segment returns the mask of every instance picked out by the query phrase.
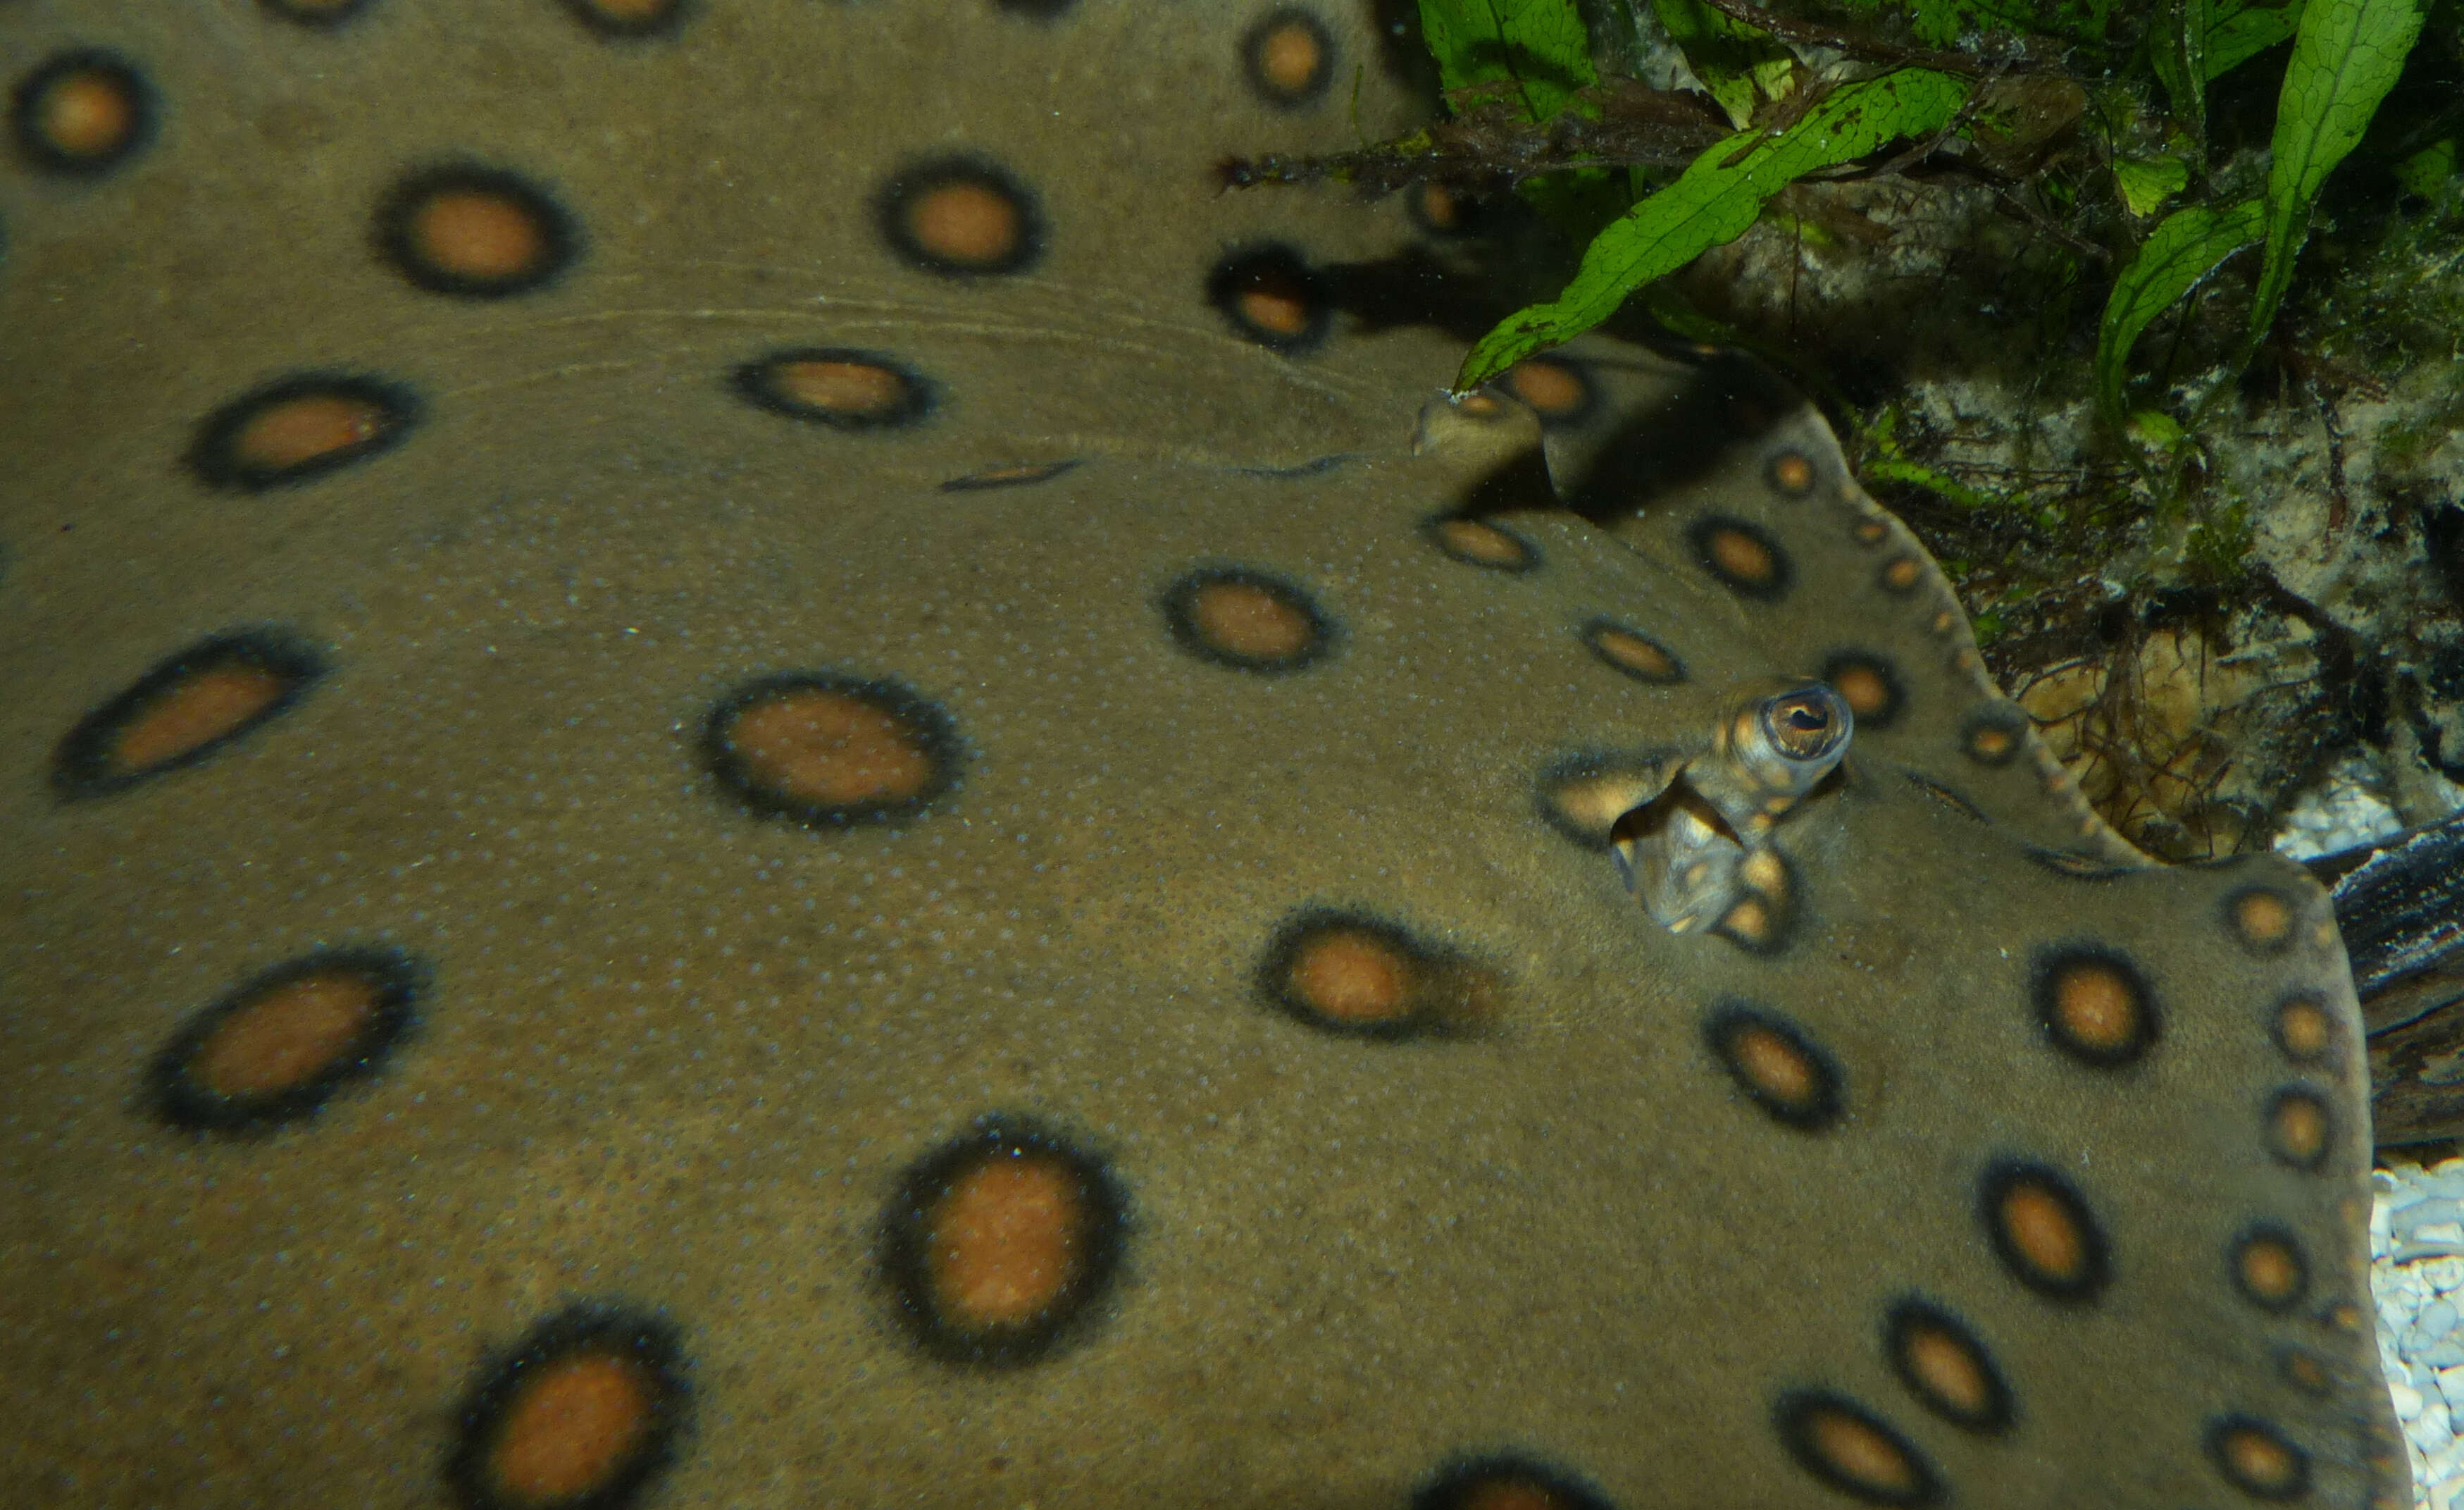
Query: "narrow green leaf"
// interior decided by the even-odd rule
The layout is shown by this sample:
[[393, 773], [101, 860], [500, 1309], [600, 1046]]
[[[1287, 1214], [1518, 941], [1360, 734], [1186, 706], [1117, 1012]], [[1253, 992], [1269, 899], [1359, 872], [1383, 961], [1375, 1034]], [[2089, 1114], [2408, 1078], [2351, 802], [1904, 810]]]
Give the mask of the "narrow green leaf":
[[2094, 364], [2100, 403], [2108, 419], [2120, 426], [2124, 420], [2123, 387], [2130, 351], [2141, 333], [2158, 316], [2213, 273], [2230, 255], [2260, 240], [2264, 224], [2265, 204], [2255, 198], [2221, 211], [2196, 207], [2180, 209], [2161, 222], [2118, 277], [2103, 314]]
[[2211, 81], [2262, 52], [2294, 36], [2304, 10], [2303, 0], [2289, 0], [2277, 5], [2241, 5], [2216, 4], [2211, 13], [2204, 50], [2204, 77]]
[[1423, 37], [1440, 67], [1442, 84], [1448, 91], [1493, 83], [1511, 83], [1529, 120], [1541, 122], [1556, 116], [1575, 91], [1596, 82], [1588, 35], [1573, 0], [1419, 0]]
[[2194, 142], [2204, 142], [2206, 132], [2206, 84], [2211, 76], [2206, 70], [2206, 53], [2216, 9], [2211, 0], [2168, 0], [2162, 14], [2150, 30], [2146, 46], [2156, 73], [2165, 88], [2174, 115]]
[[2313, 200], [2326, 176], [2359, 143], [2380, 102], [2396, 78], [2422, 28], [2424, 12], [2419, 0], [2308, 0], [2300, 19], [2281, 92], [2272, 146], [2263, 260], [2247, 336], [2253, 347], [2265, 336], [2294, 271], [2295, 260], [2306, 237]]
[[1945, 126], [1967, 98], [1969, 81], [1929, 70], [1911, 69], [1840, 88], [1778, 134], [1740, 133], [1705, 150], [1675, 182], [1639, 203], [1592, 241], [1574, 278], [1555, 301], [1528, 307], [1501, 322], [1473, 346], [1457, 377], [1457, 391], [1468, 391], [1534, 351], [1562, 343], [1604, 321], [1634, 291], [1678, 269], [1707, 248], [1732, 240], [1752, 225], [1768, 198], [1808, 171], [1864, 156], [1900, 138], [1926, 135]]

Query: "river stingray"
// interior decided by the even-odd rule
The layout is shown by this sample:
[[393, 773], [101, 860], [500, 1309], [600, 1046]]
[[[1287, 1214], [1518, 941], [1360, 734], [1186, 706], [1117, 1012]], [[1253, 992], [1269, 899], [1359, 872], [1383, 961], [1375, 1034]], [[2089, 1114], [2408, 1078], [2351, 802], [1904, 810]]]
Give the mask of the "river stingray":
[[[2365, 1067], [2350, 984], [2324, 896], [2285, 863], [2154, 868], [2100, 827], [1991, 684], [1941, 573], [1858, 488], [1816, 413], [1717, 353], [1575, 352], [1459, 406], [1439, 396], [1460, 337], [1366, 310], [1373, 271], [1433, 266], [1460, 206], [1219, 192], [1225, 156], [1334, 149], [1426, 118], [1400, 19], [1338, 4], [275, 0], [181, 7], [12, 0], [0, 13], [11, 141], [0, 183], [0, 1478], [13, 1501], [99, 1506], [1133, 1505], [1324, 1507], [2403, 1506], [2408, 1489], [2367, 1325]], [[1541, 445], [1569, 506], [1501, 509], [1495, 481]]]

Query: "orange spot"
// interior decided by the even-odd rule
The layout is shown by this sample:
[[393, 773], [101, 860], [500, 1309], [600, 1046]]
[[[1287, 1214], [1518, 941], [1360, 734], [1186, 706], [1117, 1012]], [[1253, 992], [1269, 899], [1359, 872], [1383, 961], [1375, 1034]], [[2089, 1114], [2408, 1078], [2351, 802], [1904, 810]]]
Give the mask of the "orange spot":
[[229, 456], [239, 467], [262, 473], [281, 473], [370, 441], [384, 431], [388, 419], [383, 407], [369, 398], [346, 392], [311, 392], [278, 400], [258, 410], [244, 422], [230, 442]]
[[935, 774], [933, 757], [916, 729], [895, 714], [849, 692], [821, 687], [791, 687], [761, 697], [737, 711], [725, 728], [726, 740], [749, 781], [768, 793], [803, 805], [829, 808], [913, 800], [925, 792]]
[[2057, 1033], [2072, 1044], [2098, 1057], [2125, 1054], [2137, 1046], [2146, 1031], [2144, 1008], [2134, 985], [2115, 967], [2098, 961], [2073, 961], [2057, 968], [2052, 989], [2053, 1021]]
[[2303, 1169], [2317, 1166], [2328, 1150], [2331, 1121], [2324, 1100], [2307, 1090], [2290, 1090], [2277, 1095], [2271, 1103], [2268, 1116], [2268, 1141], [2272, 1151], [2282, 1162]]
[[1922, 563], [1914, 557], [1901, 556], [1886, 562], [1881, 569], [1880, 582], [1884, 590], [1902, 594], [1914, 588], [1923, 578]]
[[1451, 519], [1439, 522], [1433, 528], [1438, 542], [1447, 553], [1469, 564], [1510, 568], [1525, 566], [1529, 558], [1528, 549], [1518, 539], [1503, 530], [1474, 520]]
[[1967, 1340], [1931, 1321], [1918, 1321], [1908, 1326], [1900, 1339], [1900, 1361], [1908, 1376], [1944, 1410], [1958, 1417], [1982, 1418], [1994, 1410], [1998, 1402], [1992, 1378]]
[[1509, 391], [1545, 420], [1562, 420], [1579, 413], [1590, 400], [1589, 386], [1582, 374], [1565, 363], [1542, 359], [1529, 359], [1515, 365], [1506, 374], [1505, 383]]
[[1308, 332], [1311, 319], [1311, 308], [1304, 296], [1291, 290], [1268, 286], [1254, 286], [1240, 290], [1235, 300], [1239, 318], [1257, 329], [1281, 338], [1296, 338]]
[[1426, 226], [1441, 232], [1457, 230], [1464, 220], [1463, 202], [1451, 189], [1440, 184], [1423, 182], [1414, 190], [1419, 217]]
[[914, 245], [930, 257], [963, 268], [992, 268], [1016, 256], [1023, 247], [1026, 225], [1020, 206], [1009, 196], [988, 184], [960, 180], [930, 187], [905, 204], [906, 226]]
[[1969, 749], [1971, 754], [1981, 759], [1999, 759], [2009, 754], [2016, 744], [2016, 737], [2009, 730], [1991, 726], [1979, 728], [1972, 733], [1969, 740]]
[[2256, 1425], [2242, 1424], [2227, 1428], [2216, 1437], [2216, 1450], [2228, 1476], [2246, 1490], [2267, 1497], [2282, 1497], [2296, 1491], [2305, 1477], [2303, 1462], [2290, 1444]]
[[1814, 485], [1815, 473], [1810, 459], [1798, 453], [1789, 452], [1776, 456], [1770, 465], [1768, 476], [1772, 486], [1779, 491], [1790, 494], [1803, 494]]
[[1672, 682], [1682, 679], [1682, 672], [1674, 657], [1661, 646], [1639, 634], [1617, 628], [1600, 628], [1591, 634], [1590, 643], [1605, 658], [1621, 669], [1649, 681]]
[[1863, 1487], [1870, 1494], [1891, 1498], [1911, 1497], [1924, 1481], [1917, 1468], [1899, 1445], [1865, 1422], [1836, 1409], [1818, 1406], [1808, 1412], [1804, 1425], [1806, 1447], [1840, 1478]]
[[581, 8], [603, 19], [615, 28], [629, 31], [642, 30], [665, 20], [674, 10], [679, 0], [579, 0]]
[[2280, 1050], [2289, 1057], [2299, 1061], [2310, 1061], [2323, 1056], [2333, 1040], [2333, 1020], [2324, 1004], [2316, 997], [2299, 995], [2286, 999], [2277, 1010], [2276, 1037]]
[[412, 211], [408, 228], [410, 253], [439, 275], [480, 282], [500, 282], [536, 273], [550, 253], [550, 233], [533, 208], [509, 195], [482, 189], [453, 188], [431, 192]]
[[1793, 1107], [1811, 1106], [1820, 1095], [1824, 1079], [1802, 1051], [1776, 1033], [1759, 1025], [1749, 1025], [1730, 1034], [1727, 1044], [1737, 1070], [1768, 1097]]
[[308, 1083], [347, 1055], [370, 1024], [382, 1004], [376, 984], [353, 972], [338, 970], [300, 977], [242, 1004], [219, 1019], [189, 1064], [189, 1074], [207, 1092], [226, 1098], [246, 1099], [281, 1093]]
[[1030, 1152], [989, 1157], [960, 1174], [931, 1210], [927, 1234], [929, 1282], [935, 1310], [950, 1325], [970, 1330], [1023, 1326], [1048, 1310], [1077, 1277], [1087, 1236], [1088, 1215], [1076, 1171], [1064, 1160], [1049, 1154]]
[[1859, 521], [1854, 527], [1855, 538], [1860, 543], [1870, 545], [1881, 544], [1888, 538], [1888, 527], [1881, 520], [1864, 519]]
[[46, 145], [65, 157], [92, 163], [106, 159], [126, 147], [138, 126], [140, 106], [129, 82], [112, 70], [90, 67], [68, 70], [51, 79], [32, 105], [32, 128]]
[[2086, 1277], [2090, 1255], [2088, 1240], [2065, 1204], [2043, 1187], [2023, 1181], [2014, 1183], [2001, 1195], [1995, 1217], [2011, 1249], [2043, 1278], [2057, 1284], [2073, 1283]]
[[488, 1477], [502, 1494], [516, 1503], [544, 1505], [574, 1499], [602, 1487], [623, 1473], [649, 1437], [661, 1389], [649, 1368], [633, 1359], [584, 1350], [541, 1364], [510, 1403], [486, 1465]]
[[1771, 924], [1770, 908], [1762, 899], [1749, 898], [1736, 902], [1722, 919], [1720, 928], [1748, 943], [1758, 944], [1769, 938]]
[[1296, 18], [1270, 26], [1256, 38], [1253, 57], [1259, 79], [1270, 93], [1288, 98], [1304, 97], [1317, 87], [1327, 61], [1324, 41], [1309, 24]]
[[2281, 945], [2290, 938], [2295, 919], [2294, 907], [2286, 898], [2271, 890], [2254, 889], [2240, 894], [2232, 902], [2232, 922], [2245, 944], [2254, 949], [2271, 950]]
[[113, 777], [129, 777], [171, 762], [242, 728], [275, 703], [293, 684], [270, 669], [244, 663], [225, 663], [190, 673], [158, 694], [119, 731], [108, 751], [108, 770]]
[[2279, 1368], [2287, 1382], [2308, 1392], [2323, 1393], [2331, 1388], [2332, 1378], [2326, 1366], [2317, 1356], [2297, 1348], [2288, 1348], [2279, 1357]]
[[2306, 1270], [2299, 1254], [2282, 1238], [2267, 1235], [2248, 1237], [2239, 1244], [2235, 1255], [2236, 1274], [2244, 1289], [2258, 1303], [2273, 1308], [2288, 1305], [2299, 1299], [2306, 1285]]
[[1954, 627], [1957, 620], [1952, 610], [1946, 609], [1937, 612], [1930, 624], [1931, 631], [1937, 634], [1948, 634]]
[[1760, 586], [1774, 579], [1776, 567], [1771, 552], [1763, 544], [1744, 532], [1729, 528], [1712, 530], [1705, 538], [1707, 552], [1720, 572], [1730, 579]]
[[1201, 588], [1189, 602], [1187, 611], [1193, 629], [1211, 647], [1229, 656], [1245, 660], [1273, 661], [1296, 656], [1311, 647], [1316, 631], [1308, 613], [1268, 589], [1249, 582], [1216, 582]]
[[908, 380], [899, 372], [874, 364], [838, 359], [799, 359], [775, 363], [768, 370], [771, 384], [778, 396], [809, 409], [856, 417], [872, 417], [889, 413], [910, 400], [912, 393]]
[[1288, 966], [1287, 978], [1291, 993], [1309, 1010], [1332, 1021], [1353, 1026], [1397, 1021], [1413, 1011], [1417, 971], [1414, 962], [1386, 941], [1361, 931], [1336, 928], [1320, 932], [1305, 942]]
[[1870, 666], [1853, 663], [1843, 667], [1833, 676], [1830, 683], [1848, 704], [1853, 715], [1860, 719], [1867, 719], [1884, 710], [1893, 701], [1889, 684], [1876, 669]]

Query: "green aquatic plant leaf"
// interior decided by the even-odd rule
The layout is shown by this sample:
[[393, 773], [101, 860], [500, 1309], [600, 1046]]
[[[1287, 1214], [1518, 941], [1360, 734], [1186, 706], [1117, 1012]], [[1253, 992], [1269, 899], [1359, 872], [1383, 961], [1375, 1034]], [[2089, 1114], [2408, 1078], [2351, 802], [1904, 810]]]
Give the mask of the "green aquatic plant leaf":
[[2100, 406], [2110, 421], [2120, 426], [2124, 420], [2123, 391], [2129, 354], [2138, 338], [2150, 322], [2213, 273], [2228, 257], [2261, 239], [2266, 206], [2255, 198], [2222, 211], [2196, 206], [2178, 210], [2160, 223], [2118, 277], [2102, 316], [2094, 365]]
[[2189, 165], [2177, 157], [2139, 160], [2124, 159], [2114, 162], [2112, 170], [2119, 189], [2131, 214], [2143, 217], [2153, 213], [2165, 200], [2181, 191], [2188, 182]]
[[1785, 80], [1795, 60], [1793, 54], [1769, 33], [1748, 27], [1699, 0], [1654, 0], [1653, 11], [1670, 39], [1681, 50], [1690, 70], [1737, 128], [1746, 128], [1759, 100], [1785, 93]]
[[2209, 19], [2204, 48], [2204, 78], [2212, 80], [2264, 51], [2295, 35], [2304, 10], [2303, 0], [2289, 0], [2281, 4], [2214, 5]]
[[2421, 0], [2309, 0], [2301, 13], [2279, 99], [2266, 196], [2266, 233], [2257, 292], [2249, 317], [2248, 343], [2253, 347], [2265, 336], [2292, 277], [2296, 258], [2307, 235], [2312, 204], [2326, 176], [2357, 144], [2418, 37], [2425, 17]]
[[1466, 392], [1534, 352], [1562, 343], [1608, 319], [1630, 294], [1682, 267], [1705, 250], [1732, 240], [1751, 226], [1771, 195], [1811, 171], [1864, 156], [1895, 141], [1933, 133], [1948, 123], [1969, 96], [1970, 81], [1932, 70], [1908, 69], [1839, 88], [1780, 132], [1742, 132], [1703, 152], [1675, 182], [1638, 203], [1589, 244], [1577, 274], [1556, 300], [1527, 307], [1497, 324], [1473, 346], [1457, 377], [1456, 389]]
[[1529, 119], [1537, 122], [1556, 117], [1576, 91], [1596, 82], [1588, 34], [1573, 0], [1419, 0], [1423, 37], [1441, 71], [1442, 84], [1448, 92], [1496, 85], [1517, 100]]

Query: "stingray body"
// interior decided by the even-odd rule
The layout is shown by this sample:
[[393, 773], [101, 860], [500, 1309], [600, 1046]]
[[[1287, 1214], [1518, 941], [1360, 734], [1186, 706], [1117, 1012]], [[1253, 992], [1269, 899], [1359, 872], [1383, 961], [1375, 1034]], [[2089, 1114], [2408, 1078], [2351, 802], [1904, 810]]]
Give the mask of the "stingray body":
[[[1938, 572], [1850, 480], [1820, 419], [1723, 366], [1573, 360], [1527, 384], [1582, 514], [1463, 515], [1522, 412], [1419, 414], [1459, 347], [1334, 309], [1329, 267], [1373, 265], [1428, 234], [1395, 206], [1217, 194], [1210, 167], [1228, 152], [1331, 148], [1426, 112], [1389, 73], [1390, 26], [1339, 6], [271, 3], [172, 8], [17, 0], [0, 12], [13, 153], [0, 176], [0, 1498], [97, 1506], [987, 1505], [2083, 1506], [2402, 1505], [2406, 1489], [2366, 1329], [2364, 1062], [2325, 899], [2289, 866], [2149, 869], [2103, 837], [1997, 697]], [[1806, 677], [1828, 677], [1858, 725], [1837, 770], [1750, 805], [1737, 742]], [[1729, 856], [1735, 882], [1687, 928], [1640, 905], [1625, 880], [1682, 832]]]

